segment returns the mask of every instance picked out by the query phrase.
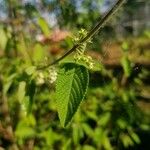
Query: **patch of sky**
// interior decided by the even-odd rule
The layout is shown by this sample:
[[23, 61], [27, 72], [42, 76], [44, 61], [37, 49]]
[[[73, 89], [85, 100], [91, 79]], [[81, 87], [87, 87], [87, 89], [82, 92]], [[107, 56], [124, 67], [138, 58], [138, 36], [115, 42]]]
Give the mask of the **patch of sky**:
[[[56, 15], [54, 11], [54, 13], [50, 13], [45, 9], [41, 9], [38, 4], [42, 3], [41, 2], [40, 0], [22, 0], [22, 4], [24, 5], [28, 3], [29, 4], [36, 6], [42, 17], [46, 19], [48, 23], [52, 26], [56, 26], [57, 25], [57, 21], [55, 15]], [[93, 0], [92, 3], [91, 11], [92, 9], [94, 12], [94, 8], [99, 9], [100, 12], [102, 13], [107, 12], [110, 7], [110, 6], [114, 4], [115, 0]], [[0, 17], [1, 19], [5, 19], [7, 16], [7, 12], [6, 1], [4, 0], [0, 0]], [[77, 0], [75, 3], [77, 11], [79, 12], [86, 13], [86, 6], [84, 7], [83, 3], [87, 2], [84, 0]], [[47, 4], [53, 1], [54, 0], [45, 0], [45, 1]]]
[[0, 0], [0, 19], [5, 19], [7, 15], [6, 11], [7, 13], [6, 2], [5, 0]]

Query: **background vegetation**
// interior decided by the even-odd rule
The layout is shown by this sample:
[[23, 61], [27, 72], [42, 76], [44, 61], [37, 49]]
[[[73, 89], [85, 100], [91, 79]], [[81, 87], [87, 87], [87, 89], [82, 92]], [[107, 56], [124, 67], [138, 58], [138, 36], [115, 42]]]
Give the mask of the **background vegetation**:
[[33, 65], [39, 65], [47, 62], [51, 62], [59, 57], [73, 45], [72, 37], [82, 28], [89, 30], [103, 14], [113, 3], [113, 1], [92, 0], [60, 0], [40, 0], [36, 1], [14, 0], [1, 1], [0, 2], [0, 150], [6, 149], [13, 150], [48, 150], [52, 149], [57, 150], [122, 150], [126, 149], [143, 150], [150, 149], [149, 141], [150, 135], [150, 86], [149, 76], [150, 60], [150, 35], [149, 12], [150, 4], [147, 0], [139, 1], [134, 0], [128, 1], [103, 29], [100, 33], [93, 38], [93, 43], [87, 47], [87, 53], [100, 62], [101, 71], [94, 71], [90, 72], [90, 86], [86, 97], [74, 118], [67, 128], [61, 128], [56, 110], [55, 97], [55, 85], [48, 82], [50, 80], [41, 81], [36, 77], [40, 75], [35, 74]]

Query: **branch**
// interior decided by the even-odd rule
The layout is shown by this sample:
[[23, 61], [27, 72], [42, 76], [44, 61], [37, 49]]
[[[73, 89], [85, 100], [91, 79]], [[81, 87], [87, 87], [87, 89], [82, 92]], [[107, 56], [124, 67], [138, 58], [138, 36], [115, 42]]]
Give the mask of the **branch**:
[[84, 38], [79, 41], [79, 43], [75, 45], [68, 51], [62, 56], [53, 62], [44, 66], [37, 68], [40, 70], [47, 68], [50, 66], [54, 65], [70, 54], [76, 50], [80, 45], [81, 44], [82, 44], [92, 37], [102, 28], [103, 28], [106, 23], [112, 16], [123, 4], [126, 0], [118, 0], [114, 5], [106, 14], [103, 18], [98, 21], [97, 25], [90, 30]]

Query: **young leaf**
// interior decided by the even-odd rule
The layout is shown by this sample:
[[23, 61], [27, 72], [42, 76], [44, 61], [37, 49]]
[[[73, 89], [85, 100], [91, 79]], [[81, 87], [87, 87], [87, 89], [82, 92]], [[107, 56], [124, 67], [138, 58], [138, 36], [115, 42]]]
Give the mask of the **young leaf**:
[[56, 101], [58, 113], [61, 124], [65, 127], [71, 120], [73, 116], [77, 110], [86, 93], [88, 87], [89, 79], [88, 70], [83, 66], [72, 63], [66, 63], [62, 65], [58, 73], [58, 77], [56, 83]]
[[132, 72], [131, 63], [128, 58], [128, 56], [127, 58], [126, 56], [122, 58], [121, 61], [122, 66], [124, 71], [125, 76], [128, 77], [130, 76]]
[[19, 83], [18, 92], [18, 102], [19, 100], [20, 104], [25, 96], [25, 94], [26, 82], [23, 81]]
[[44, 34], [44, 35], [48, 36], [50, 32], [48, 24], [45, 19], [41, 17], [41, 18], [38, 19], [38, 23], [41, 29]]

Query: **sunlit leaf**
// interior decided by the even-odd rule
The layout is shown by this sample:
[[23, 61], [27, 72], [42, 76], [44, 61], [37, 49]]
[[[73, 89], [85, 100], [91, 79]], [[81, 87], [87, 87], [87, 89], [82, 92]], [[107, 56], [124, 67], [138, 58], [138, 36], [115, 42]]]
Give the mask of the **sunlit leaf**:
[[25, 95], [25, 92], [26, 82], [22, 81], [23, 82], [20, 82], [18, 89], [18, 101], [21, 102], [22, 102], [23, 99]]
[[127, 57], [123, 57], [121, 61], [122, 66], [124, 71], [125, 76], [128, 77], [131, 75], [131, 64], [128, 58]]
[[48, 24], [45, 20], [44, 18], [39, 18], [38, 21], [38, 23], [41, 29], [44, 34], [45, 35], [49, 35], [49, 30], [50, 32], [48, 25]]
[[8, 39], [6, 35], [6, 34], [2, 28], [0, 28], [0, 37], [1, 35], [0, 44], [0, 48], [2, 48], [2, 50], [6, 50], [5, 49]]
[[35, 62], [39, 62], [43, 60], [44, 60], [45, 55], [46, 57], [46, 52], [44, 48], [39, 44], [36, 44], [34, 48], [33, 55], [33, 57], [32, 57]]
[[88, 70], [83, 66], [71, 63], [67, 63], [63, 65], [62, 66], [59, 71], [58, 76], [56, 83], [56, 102], [59, 116], [61, 124], [65, 127], [71, 120], [73, 116], [77, 110], [86, 93], [89, 81], [89, 79]]
[[35, 66], [31, 66], [27, 68], [26, 68], [25, 72], [29, 75], [31, 75], [35, 72], [36, 68]]

